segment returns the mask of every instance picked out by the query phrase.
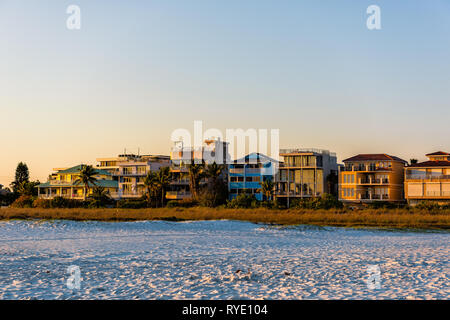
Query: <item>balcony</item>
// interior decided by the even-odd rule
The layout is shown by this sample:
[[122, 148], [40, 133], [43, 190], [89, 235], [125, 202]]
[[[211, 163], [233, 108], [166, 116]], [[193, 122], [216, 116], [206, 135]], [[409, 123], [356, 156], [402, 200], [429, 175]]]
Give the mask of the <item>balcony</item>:
[[167, 192], [166, 193], [166, 199], [173, 200], [180, 200], [190, 198], [192, 197], [191, 193], [187, 191], [169, 191]]
[[76, 180], [67, 180], [69, 181], [61, 180], [51, 180], [49, 181], [50, 185], [54, 186], [65, 185], [70, 185], [74, 184]]
[[380, 167], [368, 165], [366, 166], [354, 166], [341, 168], [341, 172], [367, 172], [386, 171], [392, 171], [392, 168], [382, 167]]
[[359, 199], [362, 200], [383, 200], [385, 201], [389, 200], [389, 195], [387, 194], [359, 194]]
[[172, 166], [170, 169], [171, 172], [177, 172], [186, 173], [188, 172], [188, 168], [183, 166]]
[[406, 180], [427, 180], [431, 181], [436, 180], [450, 180], [450, 175], [425, 175], [427, 174], [421, 175], [415, 175], [407, 174], [405, 177]]
[[119, 172], [115, 175], [122, 176], [146, 176], [147, 174], [147, 172], [144, 172], [140, 171], [142, 172], [137, 171], [127, 172], [121, 171], [123, 172]]
[[56, 197], [60, 197], [68, 199], [75, 199], [80, 200], [84, 198], [84, 196], [83, 195], [75, 194], [39, 194], [39, 198], [44, 199], [52, 199]]
[[370, 178], [366, 179], [361, 179], [359, 180], [359, 184], [371, 184], [369, 185], [376, 184], [389, 184], [389, 179], [385, 178], [381, 179], [382, 178]]

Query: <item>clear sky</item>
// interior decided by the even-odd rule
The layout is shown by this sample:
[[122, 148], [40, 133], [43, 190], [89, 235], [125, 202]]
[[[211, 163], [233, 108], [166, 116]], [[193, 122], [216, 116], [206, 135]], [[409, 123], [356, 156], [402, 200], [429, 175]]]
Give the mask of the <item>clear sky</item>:
[[[17, 163], [24, 160], [30, 168], [32, 178], [45, 181], [52, 168], [94, 162], [97, 157], [116, 156], [126, 148], [133, 152], [167, 154], [171, 146], [170, 135], [175, 128], [192, 129], [194, 120], [203, 120], [205, 128], [279, 128], [281, 147], [312, 147], [329, 149], [338, 153], [339, 160], [358, 153], [389, 153], [406, 159], [415, 158], [424, 159], [425, 153], [442, 149], [450, 152], [450, 0], [365, 1], [345, 0], [279, 0], [186, 0], [132, 1], [82, 0], [56, 1], [0, 0], [0, 184], [8, 185], [12, 180]], [[381, 30], [369, 31], [366, 27], [366, 8], [373, 3], [381, 7]], [[71, 3], [81, 7], [81, 30], [71, 31], [66, 28], [66, 9]]]

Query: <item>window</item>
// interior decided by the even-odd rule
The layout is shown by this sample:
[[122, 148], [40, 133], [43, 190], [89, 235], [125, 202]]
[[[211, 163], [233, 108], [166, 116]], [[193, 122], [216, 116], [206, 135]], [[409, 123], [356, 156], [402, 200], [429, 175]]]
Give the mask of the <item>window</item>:
[[147, 171], [145, 166], [139, 166], [137, 170], [138, 174], [145, 174], [146, 172]]

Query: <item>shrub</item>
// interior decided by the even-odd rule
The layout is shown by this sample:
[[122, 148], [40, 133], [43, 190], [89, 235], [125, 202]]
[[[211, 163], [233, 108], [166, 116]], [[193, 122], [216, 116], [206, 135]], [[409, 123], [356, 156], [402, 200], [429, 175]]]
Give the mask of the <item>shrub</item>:
[[228, 187], [226, 183], [225, 183], [220, 179], [212, 183], [210, 183], [200, 192], [199, 199], [199, 205], [207, 207], [216, 207], [220, 205], [226, 204], [228, 199]]
[[39, 198], [38, 198], [33, 201], [33, 205], [31, 205], [35, 208], [51, 208], [51, 200]]
[[20, 208], [31, 208], [33, 204], [33, 197], [29, 195], [23, 195], [21, 196], [13, 202], [11, 206], [13, 207]]
[[431, 201], [422, 201], [414, 207], [420, 210], [425, 210], [429, 211], [438, 210], [442, 208], [442, 206], [435, 202]]
[[384, 201], [378, 201], [370, 203], [367, 204], [368, 208], [375, 209], [393, 209], [406, 207], [404, 203], [395, 203]]
[[120, 200], [117, 202], [117, 206], [118, 208], [129, 209], [137, 209], [146, 208], [147, 206], [147, 202], [143, 200]]
[[86, 203], [83, 201], [78, 200], [74, 199], [70, 199], [58, 196], [51, 199], [51, 207], [54, 208], [76, 208], [85, 207]]
[[260, 204], [254, 195], [243, 194], [239, 194], [238, 196], [230, 201], [227, 202], [227, 208], [255, 208], [260, 206]]
[[185, 198], [187, 199], [177, 200], [172, 200], [167, 203], [167, 207], [170, 208], [179, 207], [190, 208], [198, 205], [198, 202], [195, 200], [191, 198]]
[[323, 209], [342, 208], [344, 205], [333, 196], [329, 194], [324, 194], [319, 198], [297, 199], [293, 200], [290, 206], [291, 208], [304, 209], [315, 209], [313, 210]]

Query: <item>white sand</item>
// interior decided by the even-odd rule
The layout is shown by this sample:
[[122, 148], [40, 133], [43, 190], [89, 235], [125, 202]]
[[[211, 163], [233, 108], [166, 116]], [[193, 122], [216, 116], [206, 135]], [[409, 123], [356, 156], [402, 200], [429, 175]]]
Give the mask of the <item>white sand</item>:
[[[0, 222], [0, 299], [255, 299], [446, 299], [450, 298], [449, 279], [449, 232], [399, 232], [310, 227], [279, 228], [241, 222], [221, 221], [179, 223], [161, 222], [106, 223], [92, 222], [14, 222]], [[381, 290], [369, 290], [366, 285], [367, 267], [377, 263], [381, 270]], [[80, 290], [71, 290], [66, 287], [68, 265], [79, 265], [82, 279]]]

